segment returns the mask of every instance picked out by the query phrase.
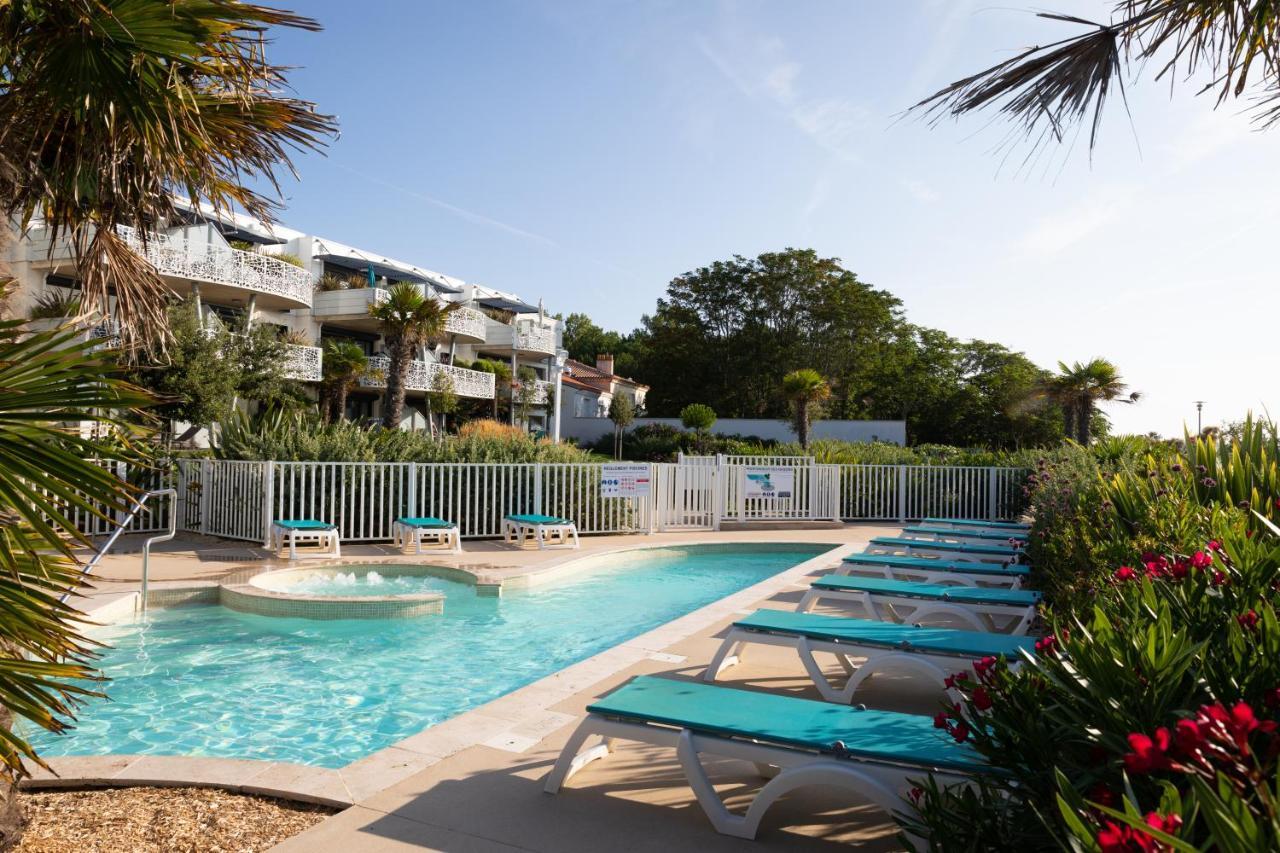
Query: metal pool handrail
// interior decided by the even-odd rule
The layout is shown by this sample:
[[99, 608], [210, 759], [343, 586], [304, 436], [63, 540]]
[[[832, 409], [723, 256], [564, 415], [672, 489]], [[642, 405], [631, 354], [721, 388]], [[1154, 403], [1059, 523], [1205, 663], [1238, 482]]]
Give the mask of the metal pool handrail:
[[[77, 582], [66, 590], [58, 600], [64, 604], [78, 586], [80, 581], [90, 574], [126, 529], [136, 518], [144, 508], [148, 499], [156, 496], [167, 495], [176, 503], [177, 492], [175, 487], [145, 492], [125, 519], [119, 524], [101, 548], [82, 569]], [[171, 506], [169, 516], [169, 533], [148, 539], [144, 544], [143, 561], [143, 579], [142, 606], [145, 611], [149, 554], [150, 544], [171, 540], [176, 534], [176, 506]]]

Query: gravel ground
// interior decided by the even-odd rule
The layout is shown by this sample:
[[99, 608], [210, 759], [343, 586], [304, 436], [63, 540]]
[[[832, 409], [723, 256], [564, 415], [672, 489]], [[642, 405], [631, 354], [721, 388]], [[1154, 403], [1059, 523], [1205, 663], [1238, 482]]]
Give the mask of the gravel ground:
[[28, 823], [16, 853], [248, 853], [257, 853], [307, 829], [337, 811], [328, 807], [230, 793], [213, 788], [135, 788], [44, 791], [21, 794], [22, 807]]

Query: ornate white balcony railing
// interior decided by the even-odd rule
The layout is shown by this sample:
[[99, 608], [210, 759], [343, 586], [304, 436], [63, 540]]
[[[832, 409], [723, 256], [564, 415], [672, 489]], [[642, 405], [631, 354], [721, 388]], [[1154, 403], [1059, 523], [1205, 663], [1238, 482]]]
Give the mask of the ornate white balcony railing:
[[486, 317], [482, 312], [469, 308], [460, 306], [447, 314], [445, 330], [450, 334], [467, 336], [480, 341], [485, 340]]
[[302, 303], [309, 308], [312, 304], [313, 284], [310, 273], [302, 268], [267, 255], [216, 246], [194, 244], [178, 236], [160, 233], [149, 234], [145, 243], [136, 229], [120, 226], [117, 231], [130, 247], [155, 267], [161, 274], [207, 282], [228, 285], [262, 293], [276, 295]]
[[513, 332], [514, 347], [518, 350], [554, 354], [556, 349], [554, 330], [526, 323], [515, 325]]
[[554, 392], [554, 383], [543, 380], [534, 380], [534, 392], [531, 402], [535, 405], [544, 405], [548, 403], [552, 400]]
[[287, 378], [303, 381], [322, 381], [322, 349], [318, 347], [302, 345], [286, 344], [284, 373]]
[[[460, 396], [492, 400], [495, 394], [495, 376], [490, 373], [431, 362], [415, 360], [410, 362], [405, 382], [406, 390], [429, 391], [436, 389], [435, 378], [440, 373], [447, 375], [452, 382], [454, 393]], [[386, 387], [386, 377], [390, 367], [390, 359], [384, 355], [369, 357], [370, 372], [360, 379], [360, 384], [366, 387]]]

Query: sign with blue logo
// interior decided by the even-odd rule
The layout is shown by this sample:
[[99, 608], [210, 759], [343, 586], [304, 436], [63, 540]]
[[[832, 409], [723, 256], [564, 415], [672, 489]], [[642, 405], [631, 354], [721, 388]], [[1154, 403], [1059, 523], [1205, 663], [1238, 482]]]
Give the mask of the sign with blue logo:
[[610, 463], [602, 466], [600, 486], [600, 497], [646, 497], [650, 495], [650, 466], [642, 463]]

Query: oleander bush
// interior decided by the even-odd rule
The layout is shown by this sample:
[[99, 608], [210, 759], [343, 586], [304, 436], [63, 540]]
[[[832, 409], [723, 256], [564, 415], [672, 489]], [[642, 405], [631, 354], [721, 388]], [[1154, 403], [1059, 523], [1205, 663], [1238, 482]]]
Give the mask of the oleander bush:
[[1277, 758], [1280, 754], [1280, 531], [1268, 519], [1280, 497], [1274, 425], [1249, 420], [1228, 448], [1209, 437], [1186, 441], [1184, 450], [1154, 441], [1095, 453], [1073, 445], [1040, 461], [1026, 485], [1033, 526], [1029, 547], [1035, 581], [1050, 599], [1044, 614], [1048, 632], [1019, 668], [989, 657], [952, 676], [963, 701], [941, 708], [934, 723], [956, 740], [972, 744], [996, 770], [970, 790], [945, 789], [927, 779], [913, 792], [918, 814], [901, 816], [905, 828], [928, 837], [934, 850], [1052, 849], [1101, 851], [1278, 849], [1280, 840]]

